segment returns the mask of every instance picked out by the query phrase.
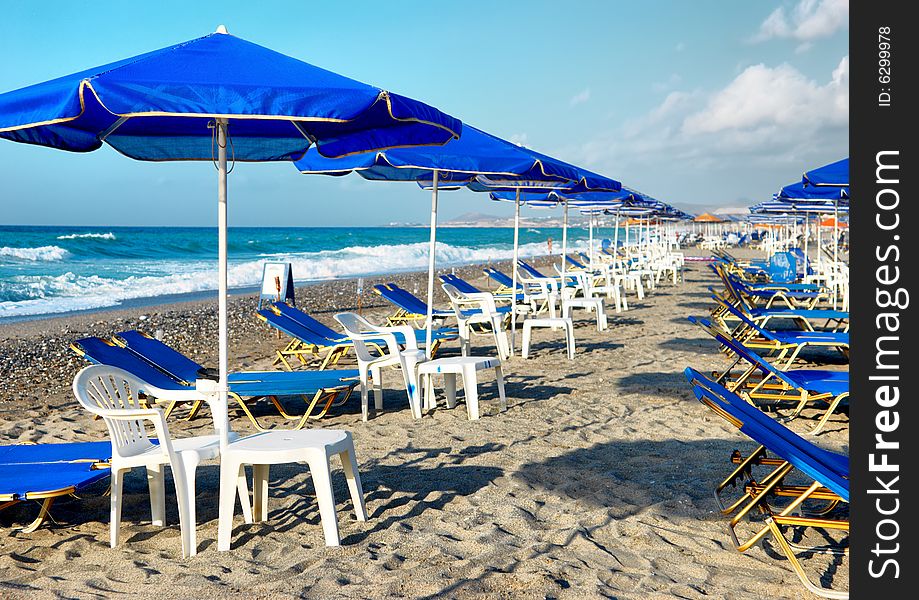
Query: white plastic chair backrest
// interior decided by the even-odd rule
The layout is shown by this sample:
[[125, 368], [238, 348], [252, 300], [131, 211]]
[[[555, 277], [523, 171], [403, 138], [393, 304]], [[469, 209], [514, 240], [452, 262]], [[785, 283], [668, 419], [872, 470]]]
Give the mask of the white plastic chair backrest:
[[380, 335], [368, 333], [374, 327], [362, 317], [355, 313], [347, 312], [335, 314], [333, 318], [340, 324], [353, 343], [357, 357], [361, 362], [368, 363], [378, 358], [374, 356], [366, 342], [372, 339], [379, 339]]
[[464, 320], [470, 318], [462, 313], [471, 309], [477, 309], [481, 311], [481, 315], [474, 315], [484, 317], [491, 318], [497, 315], [497, 310], [495, 305], [493, 296], [487, 293], [471, 294], [467, 294], [459, 290], [451, 284], [443, 282], [442, 287], [449, 298], [453, 307], [458, 320]]
[[170, 435], [161, 409], [154, 407], [145, 407], [141, 401], [140, 393], [155, 397], [168, 395], [124, 370], [106, 365], [92, 365], [80, 370], [73, 382], [73, 391], [80, 404], [88, 411], [102, 418], [108, 428], [112, 446], [113, 460], [135, 456], [148, 451], [155, 446], [148, 436], [145, 421], [150, 421], [153, 425], [160, 448], [173, 462], [174, 456]]
[[356, 352], [360, 360], [365, 362], [378, 361], [381, 357], [375, 356], [367, 343], [368, 340], [378, 341], [382, 339], [386, 341], [389, 352], [388, 356], [398, 356], [400, 350], [398, 342], [394, 334], [398, 333], [405, 341], [404, 345], [406, 350], [417, 350], [418, 347], [414, 329], [409, 326], [376, 326], [357, 314], [349, 312], [337, 313], [334, 317], [354, 343]]

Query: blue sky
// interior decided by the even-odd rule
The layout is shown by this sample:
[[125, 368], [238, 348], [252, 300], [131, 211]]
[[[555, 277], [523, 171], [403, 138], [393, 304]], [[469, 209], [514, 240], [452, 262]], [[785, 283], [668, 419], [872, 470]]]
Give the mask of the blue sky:
[[[223, 23], [235, 35], [355, 79], [423, 100], [484, 130], [604, 174], [686, 210], [745, 205], [764, 200], [804, 170], [848, 156], [848, 0], [792, 0], [784, 2], [682, 1], [529, 0], [442, 2], [393, 0], [384, 3], [367, 1], [209, 2], [184, 0], [125, 6], [124, 2], [4, 2], [4, 33], [0, 40], [0, 93], [204, 35]], [[142, 163], [121, 157], [109, 148], [83, 155], [0, 141], [4, 194], [3, 224], [154, 225], [215, 225], [216, 176], [209, 163]], [[376, 225], [394, 221], [427, 221], [431, 199], [415, 185], [299, 175], [290, 164], [239, 164], [230, 177], [230, 225]], [[504, 214], [513, 209], [464, 190], [442, 196], [442, 219], [468, 212]]]

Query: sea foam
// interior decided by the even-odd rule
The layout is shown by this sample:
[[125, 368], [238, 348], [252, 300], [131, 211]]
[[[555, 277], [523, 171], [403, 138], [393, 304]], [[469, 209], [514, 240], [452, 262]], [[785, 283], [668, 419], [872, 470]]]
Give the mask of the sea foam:
[[[0, 282], [0, 318], [59, 313], [116, 306], [127, 300], [210, 291], [216, 289], [217, 271], [215, 261], [155, 263], [171, 274], [133, 275], [121, 278], [79, 275], [69, 272], [59, 275], [22, 275]], [[230, 288], [254, 287], [260, 284], [264, 262], [290, 262], [296, 283], [411, 271], [426, 270], [428, 243], [420, 243], [368, 246], [353, 246], [338, 250], [302, 253], [264, 254], [259, 259], [229, 263], [228, 284]], [[513, 250], [510, 244], [500, 247], [490, 246], [475, 248], [438, 243], [436, 247], [437, 268], [512, 259]], [[524, 258], [545, 253], [545, 243], [522, 244], [518, 254]], [[587, 248], [584, 241], [570, 243], [570, 251]], [[46, 249], [38, 253], [50, 256], [55, 253]], [[38, 251], [43, 249], [13, 249]]]
[[90, 233], [70, 234], [58, 236], [56, 239], [61, 240], [88, 239], [97, 239], [116, 240], [114, 233], [109, 232], [107, 233]]
[[58, 246], [52, 246], [29, 247], [17, 248], [19, 247], [0, 247], [0, 257], [17, 260], [26, 261], [60, 261], [67, 257], [70, 253], [65, 249]]

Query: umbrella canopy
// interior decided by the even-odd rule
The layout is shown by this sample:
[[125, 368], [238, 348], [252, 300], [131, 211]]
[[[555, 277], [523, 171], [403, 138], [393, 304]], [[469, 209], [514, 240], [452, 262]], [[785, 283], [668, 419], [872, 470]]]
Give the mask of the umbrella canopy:
[[725, 221], [721, 218], [709, 213], [704, 213], [697, 216], [693, 219], [694, 222], [709, 223], [721, 223]]
[[[227, 158], [249, 161], [277, 161], [300, 157], [313, 143], [328, 157], [395, 146], [441, 144], [461, 134], [461, 122], [425, 104], [334, 74], [230, 35], [221, 26], [215, 34], [0, 95], [0, 136], [14, 141], [78, 152], [97, 150], [104, 141], [123, 154], [139, 160], [215, 160], [218, 168], [218, 277], [219, 377], [216, 393], [219, 404], [213, 407], [222, 448], [228, 443], [227, 396], [228, 351], [227, 318]], [[229, 550], [229, 539], [218, 539], [218, 549]]]
[[311, 149], [294, 165], [303, 173], [316, 173], [330, 175], [344, 175], [354, 172], [369, 180], [412, 181], [431, 182], [434, 169], [438, 171], [439, 185], [446, 187], [471, 183], [478, 175], [487, 175], [489, 179], [524, 188], [545, 188], [569, 186], [580, 181], [581, 173], [571, 165], [544, 155], [538, 155], [522, 147], [465, 124], [461, 138], [437, 147], [396, 148], [384, 151], [356, 154], [336, 159], [325, 158], [315, 149]]
[[820, 226], [825, 227], [833, 227], [844, 228], [848, 227], [848, 222], [840, 220], [834, 217], [829, 217], [820, 221]]
[[428, 312], [426, 324], [427, 353], [431, 352], [438, 190], [442, 188], [454, 189], [464, 186], [510, 187], [518, 192], [522, 189], [548, 189], [576, 185], [585, 175], [574, 166], [496, 137], [474, 127], [466, 126], [461, 138], [439, 147], [411, 148], [397, 148], [392, 150], [357, 154], [337, 159], [325, 158], [312, 149], [294, 164], [303, 173], [314, 173], [330, 175], [344, 175], [355, 172], [369, 180], [392, 181], [417, 181], [422, 188], [432, 188], [431, 230], [427, 294]]
[[15, 141], [79, 152], [95, 151], [105, 142], [129, 157], [141, 160], [213, 160], [211, 122], [217, 118], [232, 120], [233, 159], [243, 161], [289, 160], [300, 157], [313, 143], [325, 156], [338, 156], [395, 146], [443, 143], [461, 134], [461, 122], [423, 103], [363, 84], [225, 33], [214, 34], [0, 95], [0, 136]]
[[812, 185], [806, 185], [802, 182], [797, 182], [784, 186], [775, 196], [776, 200], [808, 201], [825, 202], [848, 200], [848, 188], [830, 187], [816, 187]]
[[848, 188], [849, 184], [849, 157], [841, 160], [822, 166], [804, 173], [802, 183], [809, 186], [825, 187], [823, 186]]
[[[520, 201], [525, 204], [535, 206], [543, 206], [556, 205], [567, 201], [572, 207], [587, 208], [608, 208], [622, 205], [628, 203], [635, 203], [642, 202], [639, 194], [627, 189], [623, 189], [619, 191], [572, 192], [567, 187], [566, 189], [538, 192], [521, 192]], [[490, 198], [497, 201], [515, 201], [517, 192], [509, 191], [491, 191]]]

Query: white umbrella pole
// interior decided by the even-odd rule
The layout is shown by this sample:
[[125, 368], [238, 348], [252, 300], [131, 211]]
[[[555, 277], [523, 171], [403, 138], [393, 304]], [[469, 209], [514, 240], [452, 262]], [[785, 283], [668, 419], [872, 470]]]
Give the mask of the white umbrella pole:
[[227, 295], [228, 291], [227, 276], [228, 265], [227, 216], [227, 133], [228, 120], [217, 119], [216, 124], [217, 131], [218, 203], [218, 320], [219, 354], [218, 366], [219, 372], [219, 408], [212, 408], [221, 446], [225, 448], [228, 443], [228, 308]]
[[593, 258], [593, 244], [594, 246], [593, 237], [593, 214], [588, 214], [589, 224], [589, 251], [588, 256], [592, 265], [594, 261]]
[[809, 214], [805, 214], [804, 231], [804, 242], [803, 246], [804, 256], [804, 281], [808, 282], [809, 278], [808, 274], [809, 256], [809, 224], [810, 218]]
[[618, 250], [619, 232], [620, 222], [619, 211], [617, 208], [616, 217], [616, 224], [614, 234], [614, 245], [613, 249], [614, 253], [614, 260], [618, 259]]
[[823, 270], [822, 265], [823, 261], [822, 252], [822, 216], [818, 214], [817, 225], [817, 232], [816, 236], [817, 250], [817, 257], [818, 269], [821, 275], [823, 274]]
[[427, 298], [426, 340], [426, 347], [425, 352], [428, 359], [432, 358], [432, 332], [434, 289], [436, 238], [438, 195], [438, 189], [439, 171], [435, 169], [433, 172], [433, 185], [431, 211], [430, 228], [429, 264], [428, 275]]
[[834, 273], [834, 282], [833, 293], [834, 291], [833, 308], [837, 309], [837, 301], [839, 294], [838, 275], [839, 271], [838, 256], [839, 243], [838, 224], [838, 200], [834, 200], [834, 263], [833, 267]]
[[[561, 270], [563, 274], [566, 269], [567, 243], [568, 221], [568, 203], [566, 199], [564, 204], [563, 231], [563, 250], [561, 258]], [[563, 276], [561, 283], [564, 287], [565, 281]]]
[[515, 202], [514, 237], [514, 246], [512, 272], [511, 311], [511, 332], [510, 355], [513, 356], [515, 345], [516, 319], [516, 307], [517, 303], [516, 298], [517, 292], [518, 270], [519, 240], [520, 193], [520, 189], [517, 187]]

